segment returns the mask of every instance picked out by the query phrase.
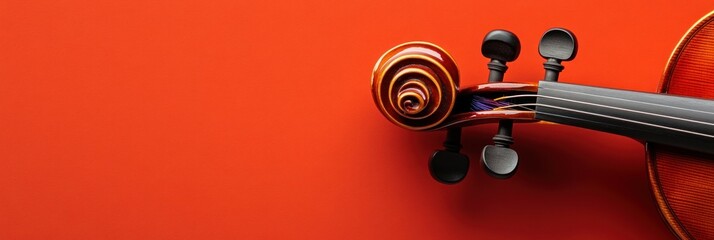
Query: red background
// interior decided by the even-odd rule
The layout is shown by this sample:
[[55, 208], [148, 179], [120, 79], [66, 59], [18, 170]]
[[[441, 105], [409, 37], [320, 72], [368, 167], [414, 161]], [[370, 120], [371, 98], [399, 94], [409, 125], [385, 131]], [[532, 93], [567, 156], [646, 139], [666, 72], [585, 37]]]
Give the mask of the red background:
[[487, 61], [479, 53], [481, 38], [494, 27], [514, 31], [523, 43], [520, 59], [510, 65], [506, 80], [531, 82], [543, 77], [542, 60], [537, 53], [537, 43], [544, 30], [557, 26], [570, 28], [581, 43], [578, 57], [567, 65], [560, 79], [567, 82], [655, 92], [670, 53], [689, 27], [714, 8], [712, 1], [486, 1], [443, 2], [435, 1], [173, 1], [4, 1], [0, 4], [0, 239], [489, 239], [613, 239], [674, 239], [661, 219], [648, 187], [643, 147], [632, 139], [565, 126], [541, 124], [516, 125], [514, 134], [521, 161], [519, 172], [507, 181], [489, 178], [476, 163], [481, 147], [490, 143], [496, 125], [475, 126], [464, 131], [465, 152], [472, 158], [472, 169], [462, 184], [447, 186], [430, 179], [426, 159], [443, 141], [444, 132], [410, 132], [389, 123], [377, 110], [370, 96], [369, 79], [374, 62], [386, 50], [404, 41], [425, 40], [439, 44], [453, 55], [460, 67], [463, 86], [485, 82]]

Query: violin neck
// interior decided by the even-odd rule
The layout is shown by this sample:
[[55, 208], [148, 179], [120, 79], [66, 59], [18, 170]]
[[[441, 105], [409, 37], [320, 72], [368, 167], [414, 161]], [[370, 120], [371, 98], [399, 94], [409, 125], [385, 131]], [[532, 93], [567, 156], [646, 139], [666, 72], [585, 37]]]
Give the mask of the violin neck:
[[635, 138], [650, 142], [658, 143], [706, 153], [714, 154], [714, 101], [708, 100], [660, 94], [603, 88], [554, 82], [542, 81], [539, 84], [535, 118], [541, 120], [591, 129]]

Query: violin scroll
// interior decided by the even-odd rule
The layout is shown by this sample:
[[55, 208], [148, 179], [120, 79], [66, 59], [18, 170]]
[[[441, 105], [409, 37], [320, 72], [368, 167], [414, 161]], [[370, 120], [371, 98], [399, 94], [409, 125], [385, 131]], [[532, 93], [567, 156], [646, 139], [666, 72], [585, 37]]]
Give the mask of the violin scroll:
[[[498, 122], [499, 126], [492, 145], [484, 146], [481, 155], [481, 164], [490, 175], [499, 178], [508, 178], [515, 173], [519, 161], [517, 152], [509, 147], [513, 144], [512, 130], [514, 122], [536, 122], [534, 108], [538, 90], [538, 84], [503, 82], [505, 72], [508, 68], [507, 63], [517, 59], [521, 48], [520, 41], [516, 35], [506, 30], [493, 30], [484, 37], [481, 50], [483, 56], [490, 59], [487, 65], [489, 70], [488, 83], [459, 90], [459, 75], [455, 62], [448, 53], [436, 45], [425, 42], [410, 42], [399, 45], [389, 50], [380, 57], [373, 70], [371, 84], [374, 101], [381, 113], [391, 122], [406, 129], [422, 131], [429, 130], [448, 130], [443, 149], [435, 151], [429, 161], [429, 169], [431, 174], [437, 181], [448, 184], [458, 183], [465, 178], [469, 168], [469, 157], [461, 153], [461, 127], [479, 124]], [[564, 67], [559, 63], [572, 60], [577, 52], [577, 42], [574, 35], [569, 31], [561, 28], [547, 30], [540, 41], [539, 52], [545, 59], [546, 81], [556, 81], [560, 72]]]
[[411, 130], [432, 130], [449, 117], [454, 107], [456, 100], [459, 82], [458, 70], [454, 61], [448, 53], [434, 44], [423, 42], [408, 42], [395, 47], [384, 53], [375, 65], [372, 75], [371, 84], [374, 101], [379, 109], [392, 123]]

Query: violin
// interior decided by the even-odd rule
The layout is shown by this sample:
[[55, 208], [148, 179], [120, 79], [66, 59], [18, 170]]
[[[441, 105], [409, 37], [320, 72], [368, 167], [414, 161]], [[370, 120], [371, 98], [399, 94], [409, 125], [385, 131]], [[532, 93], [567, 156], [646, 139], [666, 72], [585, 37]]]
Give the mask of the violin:
[[514, 123], [553, 123], [579, 127], [631, 137], [644, 143], [650, 186], [662, 215], [674, 234], [681, 239], [714, 239], [714, 11], [698, 21], [678, 43], [668, 62], [657, 93], [651, 93], [563, 83], [557, 81], [564, 68], [563, 63], [575, 59], [578, 45], [575, 35], [567, 29], [553, 28], [543, 34], [538, 47], [539, 53], [544, 59], [545, 77], [537, 83], [502, 82], [508, 68], [507, 63], [516, 60], [520, 53], [520, 40], [512, 33], [505, 30], [493, 30], [484, 37], [481, 50], [484, 57], [490, 59], [488, 83], [460, 89], [458, 68], [452, 57], [442, 47], [426, 42], [408, 42], [390, 49], [380, 57], [374, 68], [371, 79], [372, 96], [377, 108], [390, 122], [407, 129], [417, 131], [446, 130], [444, 149], [436, 151], [429, 160], [429, 170], [434, 179], [444, 184], [454, 184], [464, 179], [469, 168], [469, 158], [461, 153], [461, 128], [486, 123], [498, 123], [498, 129], [493, 139], [494, 144], [485, 146], [481, 152], [480, 163], [489, 175], [506, 180], [515, 173], [518, 166], [518, 153], [510, 148]]

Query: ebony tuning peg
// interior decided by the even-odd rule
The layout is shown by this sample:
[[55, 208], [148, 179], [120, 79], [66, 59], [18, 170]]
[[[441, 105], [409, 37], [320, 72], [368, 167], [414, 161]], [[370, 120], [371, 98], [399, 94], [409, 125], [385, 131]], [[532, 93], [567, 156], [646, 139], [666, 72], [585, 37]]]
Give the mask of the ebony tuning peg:
[[540, 41], [538, 49], [541, 56], [547, 60], [544, 64], [545, 72], [544, 81], [557, 81], [560, 73], [565, 67], [560, 63], [563, 61], [571, 61], [576, 57], [578, 46], [576, 37], [571, 31], [561, 28], [552, 28], [545, 32]]
[[[448, 129], [446, 141], [444, 143], [445, 150], [437, 150], [432, 156], [429, 162], [430, 173], [437, 181], [448, 184], [452, 184], [457, 183], [464, 179], [469, 169], [469, 160], [466, 155], [459, 153], [461, 146], [461, 128], [455, 127]], [[489, 75], [488, 82], [502, 82], [504, 74], [508, 68], [506, 63], [516, 60], [520, 53], [520, 42], [516, 35], [506, 30], [493, 30], [486, 35], [483, 41], [481, 51], [483, 56], [491, 59], [487, 65], [490, 70]], [[494, 172], [496, 176], [507, 175], [511, 172], [506, 172], [501, 165], [506, 164], [512, 164], [514, 154], [517, 163], [517, 155], [514, 150], [507, 148], [512, 142], [510, 135], [512, 128], [512, 122], [509, 120], [502, 120], [499, 125], [499, 134], [494, 137], [495, 145], [484, 148], [482, 158], [487, 169], [494, 168], [488, 172]]]
[[429, 162], [430, 173], [434, 179], [442, 183], [449, 184], [454, 184], [463, 180], [467, 173], [469, 168], [469, 160], [466, 155], [459, 153], [461, 146], [460, 142], [461, 140], [461, 128], [451, 128], [447, 130], [447, 136], [444, 145], [445, 149], [435, 151]]
[[516, 60], [520, 53], [520, 42], [516, 35], [506, 30], [493, 30], [484, 37], [481, 50], [483, 56], [491, 59], [487, 65], [490, 70], [488, 82], [499, 82], [503, 81], [503, 75], [508, 68], [505, 63]]
[[499, 123], [498, 133], [493, 137], [494, 145], [488, 145], [483, 148], [481, 158], [484, 169], [493, 177], [505, 179], [510, 177], [514, 174], [518, 164], [518, 156], [517, 152], [509, 147], [513, 143], [512, 130], [513, 123], [509, 120], [501, 120]]
[[[481, 161], [484, 168], [490, 175], [499, 178], [506, 178], [512, 176], [518, 164], [518, 155], [513, 149], [508, 148], [513, 142], [513, 138], [511, 137], [513, 124], [511, 120], [499, 120], [498, 133], [493, 137], [494, 145], [488, 145], [483, 148], [481, 156]], [[504, 74], [507, 69], [506, 62], [514, 61], [518, 56], [520, 52], [520, 42], [516, 35], [508, 31], [502, 30], [495, 30], [488, 33], [484, 39], [482, 46], [482, 52], [483, 56], [492, 59], [487, 65], [490, 70], [489, 77], [489, 82], [502, 82]]]

